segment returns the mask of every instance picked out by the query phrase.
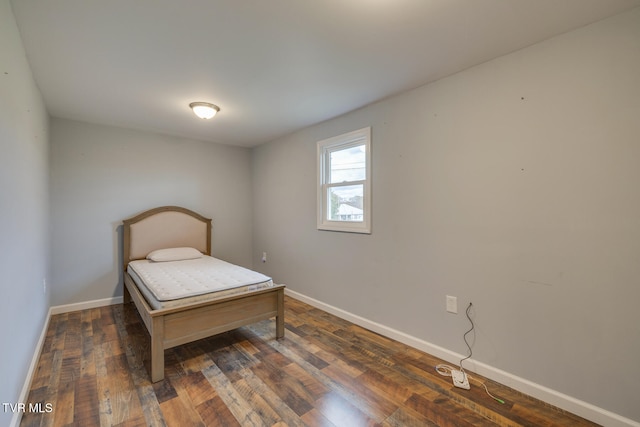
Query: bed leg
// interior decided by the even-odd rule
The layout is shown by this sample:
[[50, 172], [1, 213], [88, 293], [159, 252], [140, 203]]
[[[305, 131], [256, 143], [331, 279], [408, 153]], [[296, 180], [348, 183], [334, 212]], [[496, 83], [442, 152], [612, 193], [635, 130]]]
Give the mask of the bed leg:
[[127, 284], [123, 284], [123, 304], [128, 304], [132, 302], [131, 294], [130, 293], [126, 285]]
[[150, 331], [151, 341], [151, 381], [154, 383], [164, 379], [164, 348], [163, 344], [164, 326], [163, 319], [161, 316], [152, 318], [152, 330]]
[[279, 339], [284, 337], [284, 290], [280, 289], [278, 292], [277, 312], [276, 321], [276, 338]]

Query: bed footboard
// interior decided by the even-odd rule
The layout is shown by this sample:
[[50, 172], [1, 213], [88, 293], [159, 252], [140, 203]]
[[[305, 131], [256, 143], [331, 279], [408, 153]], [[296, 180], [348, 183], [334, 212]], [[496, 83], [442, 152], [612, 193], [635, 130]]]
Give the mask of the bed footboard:
[[279, 339], [284, 336], [284, 285], [276, 285], [272, 287], [224, 297], [183, 307], [156, 310], [152, 310], [128, 274], [125, 274], [125, 293], [130, 296], [124, 298], [125, 303], [128, 299], [134, 303], [149, 333], [151, 341], [151, 382], [164, 380], [164, 350], [211, 336], [267, 319], [275, 318], [275, 337]]

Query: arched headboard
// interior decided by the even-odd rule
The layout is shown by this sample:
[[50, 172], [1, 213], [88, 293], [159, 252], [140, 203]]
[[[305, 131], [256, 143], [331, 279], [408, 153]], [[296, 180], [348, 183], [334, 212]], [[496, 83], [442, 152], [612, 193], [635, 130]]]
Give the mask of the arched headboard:
[[138, 259], [144, 259], [152, 250], [180, 247], [193, 247], [207, 255], [211, 255], [211, 228], [212, 220], [188, 209], [176, 206], [164, 206], [148, 210], [123, 221], [123, 266], [126, 271], [129, 262]]

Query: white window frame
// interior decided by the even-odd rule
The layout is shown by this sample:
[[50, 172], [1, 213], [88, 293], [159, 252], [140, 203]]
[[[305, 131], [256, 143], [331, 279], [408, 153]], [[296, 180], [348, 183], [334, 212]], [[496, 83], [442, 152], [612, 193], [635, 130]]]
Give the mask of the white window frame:
[[[317, 173], [318, 177], [317, 198], [317, 230], [323, 230], [367, 234], [371, 234], [371, 128], [368, 127], [317, 142]], [[327, 195], [329, 188], [334, 187], [347, 186], [350, 185], [363, 185], [363, 221], [333, 221], [328, 218], [328, 206]], [[346, 181], [339, 183], [329, 183], [330, 177], [330, 153], [338, 151], [365, 144], [365, 179], [356, 181]]]

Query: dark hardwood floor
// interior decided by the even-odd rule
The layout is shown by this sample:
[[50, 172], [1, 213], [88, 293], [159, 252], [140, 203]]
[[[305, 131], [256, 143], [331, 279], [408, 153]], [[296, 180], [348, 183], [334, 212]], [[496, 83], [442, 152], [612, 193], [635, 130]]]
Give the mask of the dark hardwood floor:
[[505, 400], [504, 405], [490, 398], [476, 380], [469, 391], [452, 387], [451, 378], [439, 375], [433, 367], [444, 361], [369, 331], [291, 298], [286, 297], [286, 338], [276, 341], [273, 319], [166, 351], [165, 381], [150, 384], [147, 368], [149, 339], [133, 305], [117, 305], [52, 316], [40, 360], [27, 401], [43, 410], [24, 413], [21, 426], [350, 426], [594, 426], [590, 422], [490, 381], [485, 382], [491, 393]]

